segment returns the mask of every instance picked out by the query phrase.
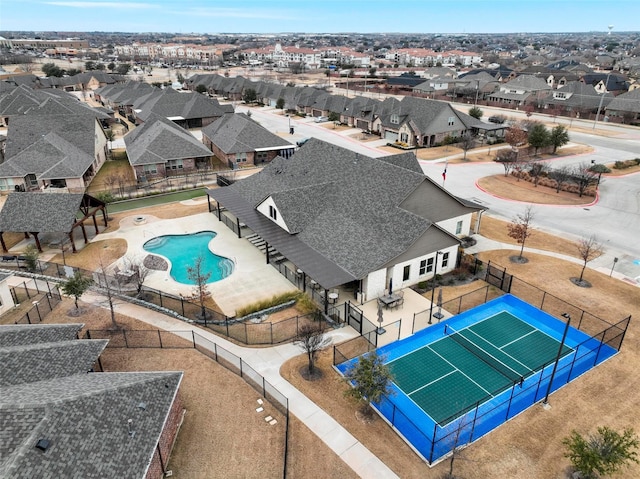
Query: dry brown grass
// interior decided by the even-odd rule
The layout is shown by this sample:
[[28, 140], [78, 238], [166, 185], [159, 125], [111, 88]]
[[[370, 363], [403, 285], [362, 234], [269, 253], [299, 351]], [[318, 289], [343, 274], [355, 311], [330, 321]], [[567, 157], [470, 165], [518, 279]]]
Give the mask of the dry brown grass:
[[[526, 241], [525, 245], [526, 247], [564, 254], [578, 258], [579, 254], [577, 249], [578, 244], [573, 242], [545, 232], [536, 229], [535, 222], [535, 218], [532, 224], [533, 231], [530, 237]], [[509, 222], [485, 215], [483, 215], [480, 225], [480, 234], [484, 237], [509, 244], [518, 245], [515, 239], [508, 236], [508, 231], [507, 226]]]
[[533, 183], [523, 180], [519, 180], [511, 175], [507, 176], [500, 174], [481, 178], [476, 182], [482, 189], [499, 197], [511, 199], [527, 203], [536, 204], [543, 204], [568, 205], [587, 205], [594, 202], [595, 198], [588, 196], [579, 197], [577, 194], [564, 191], [556, 192], [555, 188], [540, 185], [536, 187]]
[[[553, 407], [548, 411], [536, 405], [466, 449], [456, 463], [455, 473], [466, 479], [483, 479], [491, 477], [516, 477], [528, 479], [564, 478], [569, 461], [563, 456], [562, 439], [575, 429], [583, 433], [593, 431], [596, 426], [606, 425], [619, 430], [629, 426], [640, 432], [640, 418], [634, 413], [640, 398], [640, 376], [634, 366], [640, 359], [638, 327], [632, 322], [620, 354], [552, 395], [550, 402]], [[354, 414], [355, 407], [341, 395], [345, 387], [332, 367], [330, 353], [323, 353], [318, 363], [325, 375], [321, 381], [308, 382], [301, 378], [298, 370], [305, 362], [305, 357], [298, 357], [283, 365], [281, 374], [336, 419], [401, 477], [439, 478], [447, 470], [448, 462], [429, 468], [399, 439], [396, 433], [380, 419], [368, 426], [357, 420]], [[511, 264], [509, 259], [513, 251], [494, 251], [479, 254], [480, 259], [506, 266], [509, 273], [605, 319], [617, 321], [630, 314], [640, 315], [637, 288], [589, 269], [584, 276], [592, 283], [593, 288], [579, 288], [569, 281], [570, 277], [579, 275], [580, 266], [547, 256], [527, 254], [528, 264]], [[482, 287], [484, 283], [476, 281], [467, 285], [443, 288], [443, 299], [447, 300], [469, 291]], [[640, 477], [640, 465], [633, 465], [626, 477]]]
[[[101, 357], [102, 366], [107, 371], [185, 371], [180, 393], [187, 412], [168, 466], [177, 478], [243, 477], [250, 478], [282, 477], [285, 417], [267, 402], [263, 413], [256, 412], [258, 393], [241, 378], [187, 345], [183, 340], [178, 339], [171, 344], [188, 347], [184, 349], [159, 349], [153, 348], [135, 349], [107, 348]], [[299, 420], [293, 418], [290, 424], [290, 438], [287, 477], [356, 478], [352, 470], [343, 462]], [[81, 337], [87, 329], [100, 330], [112, 328], [110, 310], [80, 301], [81, 314], [76, 316], [73, 300], [66, 297], [46, 319], [43, 323], [85, 323]], [[117, 327], [129, 330], [152, 330], [157, 328], [116, 312]], [[263, 420], [268, 414], [277, 419], [278, 423], [272, 427]]]

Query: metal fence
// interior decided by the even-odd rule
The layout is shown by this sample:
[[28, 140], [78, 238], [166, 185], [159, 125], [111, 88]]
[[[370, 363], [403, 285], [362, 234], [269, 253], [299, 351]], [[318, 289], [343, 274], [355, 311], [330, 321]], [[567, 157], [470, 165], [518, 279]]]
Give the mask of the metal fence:
[[[107, 348], [193, 348], [239, 376], [256, 391], [272, 404], [285, 418], [285, 433], [283, 479], [286, 478], [287, 470], [289, 423], [289, 409], [288, 398], [240, 357], [194, 331], [181, 331], [140, 330], [86, 330], [85, 339], [108, 339]], [[103, 371], [102, 365], [99, 361], [94, 368], [95, 371]]]
[[437, 461], [455, 448], [472, 442], [479, 438], [536, 403], [547, 399], [549, 393], [556, 390], [610, 357], [612, 355], [604, 350], [606, 346], [619, 350], [630, 321], [630, 316], [620, 321], [598, 335], [587, 339], [576, 346], [570, 360], [562, 361], [557, 368], [551, 369], [549, 366], [557, 361], [551, 361], [545, 365], [545, 369], [537, 372], [523, 386], [517, 382], [505, 393], [501, 393], [498, 399], [482, 403], [478, 402], [457, 418], [453, 417], [434, 425], [433, 430], [425, 431], [423, 426], [416, 424], [415, 419], [406, 416], [396, 404], [394, 397], [383, 397], [376, 407], [406, 439], [410, 441], [422, 457], [430, 463]]
[[[250, 320], [240, 320], [229, 317], [218, 311], [207, 307], [202, 307], [199, 303], [179, 295], [175, 295], [144, 286], [138, 292], [138, 285], [135, 281], [127, 282], [114, 275], [105, 274], [41, 261], [37, 261], [36, 273], [65, 279], [77, 272], [93, 280], [94, 285], [123, 300], [132, 301], [147, 307], [154, 307], [164, 313], [171, 312], [198, 326], [247, 345], [259, 345], [278, 344], [293, 340], [298, 336], [302, 326], [310, 324], [319, 324], [324, 328], [330, 327], [324, 316], [311, 314], [294, 316], [280, 321], [255, 323]], [[16, 258], [11, 260], [12, 265], [24, 270], [24, 260]], [[33, 297], [38, 293], [26, 291], [22, 293], [20, 288], [14, 288], [20, 295], [29, 298]], [[15, 302], [21, 302], [20, 298], [14, 297]]]
[[16, 305], [28, 300], [32, 301], [32, 307], [22, 316], [14, 321], [15, 324], [34, 324], [42, 322], [48, 313], [52, 311], [55, 306], [61, 302], [61, 295], [56, 285], [52, 287], [47, 283], [47, 290], [42, 290], [39, 286], [37, 280], [29, 280], [21, 284], [10, 288], [10, 292]]

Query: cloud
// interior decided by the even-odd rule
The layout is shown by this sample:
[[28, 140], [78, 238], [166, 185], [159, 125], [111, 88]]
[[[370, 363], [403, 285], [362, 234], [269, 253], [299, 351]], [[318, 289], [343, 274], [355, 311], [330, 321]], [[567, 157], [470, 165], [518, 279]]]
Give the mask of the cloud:
[[148, 3], [124, 2], [110, 2], [106, 1], [104, 2], [82, 1], [50, 1], [45, 3], [49, 5], [84, 9], [89, 8], [127, 9], [145, 9], [156, 8], [156, 6]]

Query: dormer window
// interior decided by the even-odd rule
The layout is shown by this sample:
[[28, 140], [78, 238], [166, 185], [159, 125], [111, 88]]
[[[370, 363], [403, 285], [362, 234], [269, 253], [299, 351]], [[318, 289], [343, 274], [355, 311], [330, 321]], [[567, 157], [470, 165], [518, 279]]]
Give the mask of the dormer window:
[[400, 120], [399, 115], [397, 114], [392, 114], [390, 120], [391, 123], [394, 124], [399, 124]]
[[269, 208], [269, 217], [275, 221], [277, 221], [277, 210], [274, 206], [270, 205]]
[[453, 126], [455, 122], [455, 118], [453, 117], [449, 117], [448, 120], [448, 124], [449, 126]]

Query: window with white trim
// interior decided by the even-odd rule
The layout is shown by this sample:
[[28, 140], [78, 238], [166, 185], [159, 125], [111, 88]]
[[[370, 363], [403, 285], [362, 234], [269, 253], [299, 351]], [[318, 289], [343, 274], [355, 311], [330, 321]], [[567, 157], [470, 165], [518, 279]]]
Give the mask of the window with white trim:
[[427, 259], [426, 273], [429, 273], [433, 271], [434, 259], [433, 257]]
[[448, 126], [453, 126], [455, 123], [455, 117], [449, 117], [448, 120]]
[[274, 206], [270, 205], [269, 206], [269, 217], [271, 218], [275, 221], [277, 221], [277, 210]]
[[427, 260], [421, 260], [420, 262], [419, 271], [419, 275], [422, 276], [426, 274], [426, 270]]
[[399, 115], [397, 114], [392, 114], [390, 119], [390, 123], [395, 124], [399, 124]]
[[410, 265], [408, 265], [404, 267], [403, 272], [403, 281], [405, 281], [409, 280], [410, 276]]
[[245, 153], [237, 153], [236, 156], [236, 163], [243, 163], [247, 161], [247, 154]]
[[454, 234], [461, 234], [462, 231], [463, 221], [458, 221], [456, 225], [456, 233]]
[[176, 170], [183, 169], [183, 162], [182, 158], [177, 160], [169, 160], [166, 165], [167, 169], [172, 170]]
[[447, 267], [449, 258], [449, 254], [450, 253], [447, 252], [443, 253], [443, 259], [442, 257], [441, 267], [443, 268]]
[[143, 167], [143, 171], [145, 175], [153, 174], [157, 174], [157, 165], [155, 164], [151, 165], [144, 165]]

